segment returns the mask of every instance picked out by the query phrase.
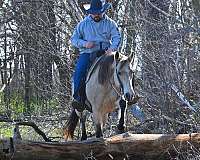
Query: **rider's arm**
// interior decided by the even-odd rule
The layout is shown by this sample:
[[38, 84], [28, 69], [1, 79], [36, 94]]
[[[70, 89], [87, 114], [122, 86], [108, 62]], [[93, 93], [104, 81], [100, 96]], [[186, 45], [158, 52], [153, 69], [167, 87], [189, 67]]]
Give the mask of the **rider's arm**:
[[110, 49], [114, 50], [112, 51], [117, 51], [120, 45], [121, 37], [121, 35], [117, 25], [113, 20], [111, 23], [112, 24], [111, 27], [111, 44]]
[[81, 30], [81, 23], [79, 23], [76, 27], [71, 38], [71, 41], [72, 45], [78, 48], [82, 48], [85, 47], [85, 46], [87, 42], [88, 41], [83, 40], [83, 34]]

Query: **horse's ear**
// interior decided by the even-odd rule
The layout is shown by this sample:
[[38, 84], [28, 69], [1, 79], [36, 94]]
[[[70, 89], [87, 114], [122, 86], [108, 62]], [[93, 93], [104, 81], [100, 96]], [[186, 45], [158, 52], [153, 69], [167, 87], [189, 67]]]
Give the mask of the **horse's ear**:
[[129, 58], [128, 58], [130, 63], [132, 63], [134, 59], [134, 53], [132, 51], [130, 55], [129, 54]]
[[117, 62], [120, 58], [120, 54], [117, 50], [114, 56], [114, 57]]

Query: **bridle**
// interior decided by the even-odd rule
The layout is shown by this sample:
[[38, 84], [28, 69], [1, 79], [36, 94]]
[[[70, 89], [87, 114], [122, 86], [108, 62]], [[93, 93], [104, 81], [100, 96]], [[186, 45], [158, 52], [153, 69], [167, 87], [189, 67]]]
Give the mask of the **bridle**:
[[123, 84], [120, 78], [118, 73], [117, 68], [118, 63], [116, 62], [115, 68], [115, 72], [117, 77], [117, 79], [120, 85], [119, 89], [114, 83], [112, 83], [110, 79], [109, 82], [114, 91], [116, 92], [119, 97], [123, 97], [124, 93], [124, 89]]

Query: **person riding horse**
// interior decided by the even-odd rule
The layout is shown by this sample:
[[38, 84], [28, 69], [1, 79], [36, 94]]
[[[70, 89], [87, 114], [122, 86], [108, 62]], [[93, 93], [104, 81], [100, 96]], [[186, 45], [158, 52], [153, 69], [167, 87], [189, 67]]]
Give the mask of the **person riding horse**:
[[[89, 67], [94, 59], [99, 56], [103, 53], [108, 54], [112, 53], [113, 51], [117, 51], [120, 45], [121, 37], [118, 27], [115, 21], [108, 17], [105, 12], [110, 6], [109, 2], [104, 4], [101, 0], [91, 0], [90, 8], [86, 11], [88, 15], [80, 22], [78, 24], [75, 29], [71, 38], [72, 45], [78, 48], [80, 53], [79, 57], [76, 64], [75, 71], [73, 77], [73, 87], [74, 85], [73, 96], [72, 107], [82, 112], [85, 108], [86, 93], [85, 92], [85, 85], [86, 75]], [[95, 53], [102, 53], [99, 55]]]

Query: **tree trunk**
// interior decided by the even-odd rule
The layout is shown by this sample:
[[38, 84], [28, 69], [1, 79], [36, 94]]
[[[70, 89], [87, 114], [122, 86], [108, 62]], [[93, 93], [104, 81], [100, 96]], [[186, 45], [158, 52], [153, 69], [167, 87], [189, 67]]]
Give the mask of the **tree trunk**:
[[128, 11], [129, 16], [128, 14], [129, 19], [128, 17], [126, 22], [125, 20], [125, 24], [127, 25], [127, 41], [125, 51], [126, 54], [129, 55], [133, 52], [135, 52], [136, 42], [135, 43], [136, 36], [136, 32], [135, 27], [136, 29], [135, 14], [135, 0], [132, 0], [130, 1], [131, 5], [129, 3], [128, 6], [129, 6]]
[[[148, 0], [143, 2], [144, 12], [144, 17], [146, 21], [144, 21], [144, 31], [142, 39], [143, 43], [143, 47], [145, 51], [142, 55], [142, 67], [143, 91], [147, 91], [148, 103], [152, 106], [163, 106], [160, 109], [162, 113], [166, 114], [170, 111], [169, 99], [167, 91], [167, 86], [170, 81], [170, 76], [165, 76], [169, 74], [169, 59], [171, 51], [170, 52], [171, 47], [169, 41], [169, 29], [167, 21], [167, 16], [166, 16], [169, 12], [169, 0]], [[155, 112], [151, 114], [154, 115]], [[158, 79], [159, 76], [159, 81]]]
[[200, 1], [198, 0], [192, 0], [192, 5], [194, 9], [196, 17], [197, 16], [200, 14]]
[[[200, 135], [199, 133], [174, 135], [156, 134], [132, 134], [128, 132], [123, 134], [104, 139], [91, 139], [86, 141], [56, 142], [31, 142], [23, 141], [20, 143], [14, 145], [14, 149], [6, 146], [8, 144], [7, 146], [13, 146], [11, 142], [5, 141], [1, 141], [0, 146], [1, 150], [3, 147], [3, 151], [0, 152], [0, 157], [7, 156], [9, 159], [9, 155], [12, 155], [12, 160], [50, 160], [48, 159], [55, 160], [78, 160], [83, 159], [87, 157], [92, 157], [96, 159], [105, 159], [107, 160], [112, 159], [119, 160], [128, 158], [132, 160], [145, 159], [151, 160], [152, 159], [167, 159], [175, 157], [179, 154], [185, 151], [189, 152], [190, 150], [194, 151], [195, 149], [197, 152], [200, 147]], [[14, 151], [13, 153], [9, 153], [9, 151]], [[7, 154], [4, 153], [7, 151]]]

